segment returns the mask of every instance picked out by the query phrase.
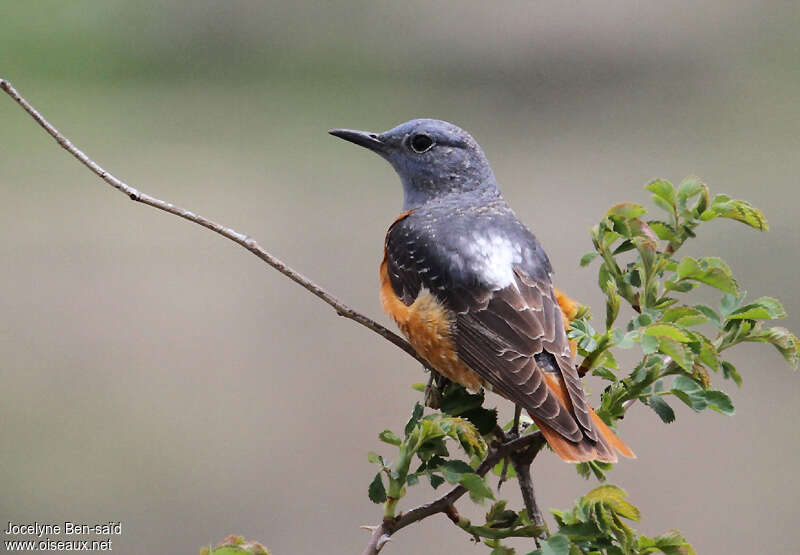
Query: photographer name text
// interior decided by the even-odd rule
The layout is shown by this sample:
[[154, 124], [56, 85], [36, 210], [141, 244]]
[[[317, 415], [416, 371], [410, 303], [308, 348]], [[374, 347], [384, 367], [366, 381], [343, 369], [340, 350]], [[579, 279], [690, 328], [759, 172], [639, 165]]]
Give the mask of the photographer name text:
[[9, 521], [5, 533], [7, 535], [26, 535], [38, 537], [57, 535], [101, 535], [106, 536], [122, 534], [122, 523], [111, 521], [103, 523], [78, 523], [67, 521], [62, 523], [42, 523], [38, 522], [28, 523], [16, 523]]

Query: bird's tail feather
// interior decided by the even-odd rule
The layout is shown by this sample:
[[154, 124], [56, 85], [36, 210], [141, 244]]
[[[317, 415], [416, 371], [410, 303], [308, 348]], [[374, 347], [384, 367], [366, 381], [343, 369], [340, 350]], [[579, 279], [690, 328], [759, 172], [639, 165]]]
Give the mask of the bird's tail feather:
[[556, 454], [565, 461], [575, 463], [596, 460], [613, 463], [617, 462], [617, 451], [624, 456], [630, 458], [637, 457], [628, 446], [618, 438], [614, 432], [597, 416], [594, 410], [590, 408], [591, 417], [596, 429], [599, 433], [600, 439], [596, 442], [585, 436], [578, 442], [574, 442], [567, 439], [537, 418], [531, 415], [534, 421], [542, 432], [547, 442]]

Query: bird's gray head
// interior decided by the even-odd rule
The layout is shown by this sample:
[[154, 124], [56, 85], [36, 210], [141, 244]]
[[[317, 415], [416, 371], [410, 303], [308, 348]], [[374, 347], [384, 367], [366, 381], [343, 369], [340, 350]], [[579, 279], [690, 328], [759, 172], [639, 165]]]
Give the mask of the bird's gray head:
[[408, 209], [420, 206], [432, 200], [456, 193], [473, 192], [491, 195], [499, 194], [493, 173], [484, 153], [476, 141], [465, 131], [450, 123], [433, 119], [414, 119], [382, 133], [377, 133], [344, 129], [330, 130], [331, 134], [373, 151], [389, 161], [400, 177], [404, 190], [404, 208]]

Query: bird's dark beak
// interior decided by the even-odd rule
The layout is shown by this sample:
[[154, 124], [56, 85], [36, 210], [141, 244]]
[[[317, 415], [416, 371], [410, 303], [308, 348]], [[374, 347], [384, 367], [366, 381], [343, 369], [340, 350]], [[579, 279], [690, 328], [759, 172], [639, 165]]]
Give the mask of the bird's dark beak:
[[328, 132], [332, 135], [366, 148], [372, 151], [380, 154], [386, 152], [387, 144], [380, 140], [379, 135], [375, 133], [357, 130], [341, 129], [333, 129]]

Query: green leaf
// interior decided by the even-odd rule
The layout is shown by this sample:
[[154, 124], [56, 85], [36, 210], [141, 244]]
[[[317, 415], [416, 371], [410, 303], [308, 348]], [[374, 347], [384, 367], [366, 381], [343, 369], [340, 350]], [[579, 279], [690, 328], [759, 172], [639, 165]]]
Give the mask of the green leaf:
[[603, 482], [606, 480], [606, 473], [613, 468], [613, 463], [596, 460], [592, 460], [590, 461], [576, 464], [576, 470], [580, 476], [588, 480], [593, 475], [598, 481]]
[[268, 555], [268, 551], [261, 551], [248, 549], [238, 546], [224, 546], [213, 549], [215, 550], [209, 552], [209, 555], [246, 555], [259, 554], [264, 553]]
[[486, 526], [494, 528], [505, 528], [514, 526], [518, 524], [520, 519], [518, 513], [512, 510], [506, 509], [507, 500], [500, 500], [493, 504], [485, 516], [486, 520]]
[[680, 326], [689, 327], [707, 322], [710, 319], [706, 315], [695, 308], [693, 308], [686, 306], [678, 306], [666, 309], [662, 316], [662, 322], [673, 323]]
[[719, 258], [713, 257], [708, 257], [696, 259], [689, 257], [685, 257], [679, 263], [677, 269], [677, 273], [680, 280], [692, 280], [700, 282], [726, 292], [734, 294], [738, 292], [738, 286], [727, 264]]
[[449, 383], [442, 392], [440, 404], [441, 411], [453, 416], [461, 416], [462, 413], [475, 408], [481, 407], [484, 401], [484, 395], [482, 392], [473, 394], [461, 385], [453, 383]]
[[440, 426], [446, 435], [458, 441], [466, 453], [470, 456], [484, 456], [486, 448], [483, 439], [476, 428], [470, 421], [457, 417], [442, 418]]
[[634, 249], [635, 247], [634, 243], [630, 239], [626, 239], [612, 252], [612, 256], [616, 256], [622, 253], [627, 252]]
[[439, 423], [431, 419], [426, 418], [421, 420], [418, 425], [419, 434], [418, 445], [440, 438], [444, 437], [446, 434]]
[[700, 393], [703, 389], [693, 380], [686, 376], [677, 376], [673, 382], [672, 386], [671, 393], [677, 397], [688, 406], [694, 410], [699, 412], [707, 408], [708, 404], [704, 397]]
[[381, 432], [378, 437], [381, 441], [397, 446], [401, 446], [402, 440], [391, 431], [387, 429]]
[[733, 311], [737, 309], [740, 304], [741, 300], [737, 295], [727, 293], [722, 297], [720, 305], [720, 309], [722, 316], [726, 319]]
[[368, 454], [368, 461], [372, 463], [379, 464], [383, 466], [385, 466], [383, 457], [371, 451]]
[[640, 339], [640, 343], [643, 354], [652, 354], [657, 352], [659, 347], [659, 338], [654, 336], [642, 336]]
[[651, 198], [654, 204], [666, 212], [670, 215], [674, 213], [674, 205], [671, 203], [656, 195], [653, 195]]
[[781, 304], [777, 299], [770, 297], [762, 297], [752, 303], [748, 304], [737, 309], [730, 313], [727, 318], [728, 320], [739, 319], [765, 319], [763, 320], [783, 318], [787, 315]]
[[419, 483], [419, 478], [417, 474], [409, 474], [407, 477], [406, 482], [408, 486], [413, 486]]
[[648, 336], [664, 337], [669, 338], [682, 343], [690, 342], [691, 338], [682, 331], [681, 329], [674, 325], [670, 324], [662, 324], [661, 323], [648, 326], [643, 333]]
[[570, 540], [581, 541], [595, 539], [603, 534], [593, 522], [581, 522], [580, 523], [563, 526], [559, 528], [558, 534], [567, 536]]
[[422, 382], [416, 382], [411, 385], [412, 389], [419, 392], [425, 392], [427, 385], [426, 383]]
[[629, 202], [624, 202], [611, 207], [607, 213], [605, 218], [618, 217], [624, 219], [629, 219], [636, 218], [645, 214], [646, 210], [643, 206], [637, 203]]
[[584, 267], [591, 263], [598, 255], [599, 257], [599, 253], [595, 252], [590, 252], [583, 255], [580, 260], [580, 267]]
[[443, 476], [449, 483], [454, 484], [459, 483], [464, 474], [470, 474], [474, 473], [474, 469], [470, 465], [463, 461], [459, 460], [449, 460], [442, 464], [439, 468]]
[[368, 493], [370, 500], [375, 503], [382, 503], [386, 501], [386, 491], [382, 481], [382, 476], [381, 472], [378, 472], [369, 486]]
[[603, 234], [601, 244], [604, 249], [609, 249], [612, 244], [623, 236], [614, 231], [607, 231]]
[[722, 361], [721, 366], [722, 364], [723, 377], [727, 379], [731, 379], [735, 382], [737, 386], [741, 387], [742, 383], [742, 379], [741, 376], [737, 370], [734, 365], [727, 361]]
[[480, 435], [485, 435], [492, 431], [497, 423], [497, 409], [487, 409], [480, 407], [463, 412], [461, 417], [471, 422], [476, 428]]
[[494, 503], [486, 513], [485, 518], [488, 525], [491, 522], [496, 521], [506, 510], [507, 500], [501, 500]]
[[769, 229], [766, 219], [763, 215], [762, 212], [746, 201], [738, 200], [733, 200], [727, 195], [720, 194], [715, 196], [710, 207], [700, 215], [700, 219], [706, 221], [720, 217], [736, 220], [761, 231], [765, 231]]
[[640, 519], [640, 511], [632, 504], [625, 500], [627, 497], [627, 493], [617, 486], [611, 485], [603, 485], [592, 490], [583, 497], [584, 503], [597, 502], [601, 502], [607, 505], [617, 514], [630, 520], [637, 521]]
[[618, 379], [614, 372], [607, 368], [603, 367], [594, 367], [591, 372], [593, 376], [598, 376], [609, 381], [615, 382], [619, 380]]
[[656, 196], [673, 205], [675, 201], [675, 187], [669, 181], [662, 179], [657, 179], [652, 181], [647, 186], [646, 184], [645, 189], [651, 192]]
[[[502, 476], [502, 473], [505, 459], [500, 461], [493, 467], [492, 472], [498, 477]], [[517, 476], [512, 464], [509, 461], [506, 467], [506, 478], [514, 478]]]
[[570, 551], [570, 541], [564, 536], [556, 534], [550, 537], [542, 543], [541, 549], [532, 552], [538, 555], [569, 555]]
[[688, 176], [679, 184], [677, 194], [678, 199], [684, 203], [689, 199], [703, 191], [706, 186], [697, 176]]
[[711, 341], [705, 336], [698, 332], [690, 332], [693, 340], [694, 340], [690, 346], [697, 355], [701, 362], [716, 372], [720, 367], [719, 355], [717, 349]]
[[650, 227], [659, 239], [672, 242], [677, 242], [679, 239], [674, 228], [665, 222], [654, 220], [648, 221]]
[[696, 381], [689, 377], [683, 375], [679, 375], [673, 380], [672, 387], [673, 390], [678, 390], [686, 392], [691, 393], [702, 388], [700, 386]]
[[632, 348], [635, 344], [635, 338], [637, 335], [637, 331], [630, 331], [624, 334], [619, 330], [615, 329], [613, 333], [614, 334], [612, 338], [615, 346], [622, 349], [628, 349]]
[[693, 380], [686, 376], [677, 376], [673, 382], [671, 392], [689, 406], [696, 411], [701, 411], [707, 408], [711, 408], [714, 410], [723, 414], [730, 415], [734, 414], [734, 407], [728, 395], [721, 391], [713, 390], [704, 390]]
[[420, 420], [422, 416], [424, 411], [424, 407], [418, 402], [416, 402], [411, 417], [406, 425], [405, 430], [405, 436], [408, 437], [416, 426]]
[[648, 538], [644, 536], [639, 536], [639, 548], [644, 553], [662, 552], [668, 555], [697, 555], [692, 547], [683, 537], [678, 531], [671, 531], [655, 538]]
[[697, 283], [686, 281], [681, 281], [677, 282], [669, 280], [664, 282], [665, 289], [668, 291], [675, 291], [684, 293], [690, 291], [696, 287]]
[[477, 503], [481, 503], [486, 499], [494, 499], [494, 496], [492, 492], [486, 484], [483, 478], [477, 474], [471, 473], [466, 473], [460, 478], [459, 483], [467, 489], [472, 500]]
[[675, 413], [669, 404], [660, 396], [655, 395], [648, 398], [648, 404], [656, 413], [660, 417], [664, 423], [672, 423], [675, 419]]
[[721, 391], [713, 390], [705, 390], [698, 393], [704, 397], [708, 404], [709, 408], [721, 413], [729, 416], [734, 414], [734, 407], [730, 398], [728, 395]]
[[441, 411], [453, 416], [458, 416], [472, 422], [482, 435], [490, 432], [497, 423], [497, 413], [495, 409], [486, 409], [482, 407], [484, 400], [483, 392], [472, 394], [462, 386], [454, 383], [449, 383], [442, 393], [440, 404]]
[[445, 482], [444, 478], [436, 474], [429, 474], [429, 480], [431, 485], [434, 490], [438, 488], [439, 486]]
[[717, 312], [710, 307], [703, 305], [698, 304], [693, 307], [705, 316], [713, 323], [718, 327], [721, 326], [721, 319]]
[[796, 336], [787, 329], [782, 327], [772, 327], [760, 331], [747, 337], [746, 341], [754, 341], [770, 343], [779, 351], [792, 368], [797, 369], [800, 364], [800, 342]]
[[663, 353], [671, 357], [680, 367], [689, 372], [693, 371], [692, 357], [690, 349], [686, 345], [666, 336], [658, 337], [658, 350]]
[[205, 547], [200, 551], [200, 555], [270, 555], [269, 551], [259, 542], [246, 541], [242, 536], [231, 535], [224, 540], [213, 550], [209, 547]]

